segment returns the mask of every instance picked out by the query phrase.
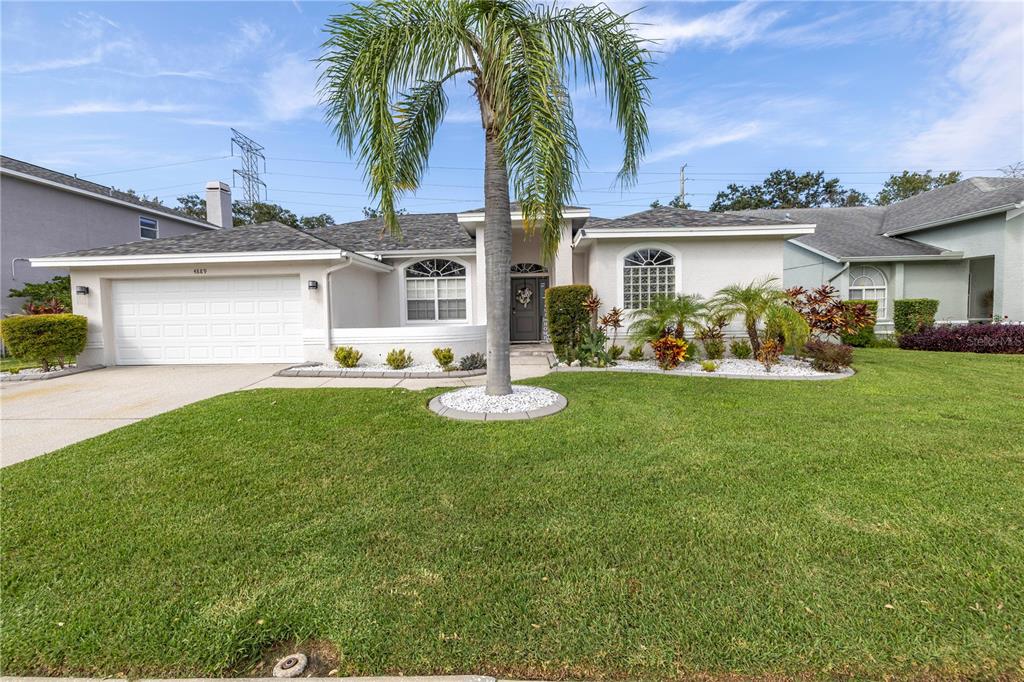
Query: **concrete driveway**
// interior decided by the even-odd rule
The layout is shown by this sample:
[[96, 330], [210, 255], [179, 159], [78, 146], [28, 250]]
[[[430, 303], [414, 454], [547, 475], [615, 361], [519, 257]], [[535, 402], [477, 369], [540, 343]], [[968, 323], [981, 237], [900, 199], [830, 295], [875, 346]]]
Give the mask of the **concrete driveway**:
[[114, 367], [43, 381], [12, 382], [0, 384], [0, 466], [5, 466], [37, 456], [131, 423], [207, 398], [253, 386], [288, 365], [227, 365], [189, 366]]

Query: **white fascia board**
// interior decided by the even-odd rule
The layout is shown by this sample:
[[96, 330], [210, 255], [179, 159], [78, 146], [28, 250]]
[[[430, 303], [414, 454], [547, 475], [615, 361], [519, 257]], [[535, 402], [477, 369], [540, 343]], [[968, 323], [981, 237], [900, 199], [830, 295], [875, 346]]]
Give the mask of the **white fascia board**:
[[163, 211], [157, 208], [144, 206], [80, 188], [75, 187], [12, 170], [5, 167], [0, 167], [0, 173], [26, 181], [50, 187], [56, 189], [129, 208], [133, 210], [156, 215], [206, 229], [214, 230], [221, 229], [219, 226], [203, 221]]
[[476, 250], [472, 248], [468, 249], [420, 249], [398, 250], [365, 251], [359, 253], [368, 257], [400, 258], [405, 257], [455, 256], [476, 256]]
[[888, 231], [884, 232], [883, 236], [890, 237], [917, 231], [929, 229], [935, 227], [954, 223], [1012, 210], [1019, 206], [1016, 204], [1007, 204], [1001, 206], [935, 220], [920, 224]]
[[810, 246], [792, 238], [788, 243], [792, 244], [831, 261], [838, 263], [843, 261], [841, 259], [825, 252]]
[[372, 263], [377, 266], [388, 269], [391, 267], [356, 254], [338, 250], [250, 252], [197, 253], [189, 254], [149, 254], [106, 256], [61, 256], [30, 258], [30, 262], [33, 267], [96, 267], [177, 264], [196, 263], [246, 263], [296, 261], [332, 260], [350, 256], [364, 264]]
[[[472, 223], [485, 222], [485, 212], [467, 212], [457, 214], [457, 221], [460, 223]], [[585, 218], [589, 218], [592, 212], [588, 209], [574, 209], [570, 210], [564, 210], [562, 213], [562, 219]], [[521, 211], [511, 212], [511, 220], [516, 221], [523, 221], [523, 215]]]
[[356, 252], [342, 251], [341, 256], [348, 259], [354, 264], [373, 270], [380, 272], [390, 272], [394, 270], [394, 266], [384, 263], [375, 257]]
[[933, 261], [962, 260], [964, 256], [963, 252], [957, 251], [948, 251], [940, 254], [889, 256], [874, 256], [846, 257], [840, 258], [840, 262], [852, 263], [863, 262], [890, 262], [913, 261]]
[[796, 224], [791, 226], [736, 226], [685, 228], [650, 228], [646, 229], [628, 228], [584, 228], [579, 231], [576, 244], [583, 239], [620, 238], [635, 238], [642, 239], [672, 237], [702, 238], [711, 237], [738, 237], [761, 236], [792, 237], [815, 233], [815, 224]]

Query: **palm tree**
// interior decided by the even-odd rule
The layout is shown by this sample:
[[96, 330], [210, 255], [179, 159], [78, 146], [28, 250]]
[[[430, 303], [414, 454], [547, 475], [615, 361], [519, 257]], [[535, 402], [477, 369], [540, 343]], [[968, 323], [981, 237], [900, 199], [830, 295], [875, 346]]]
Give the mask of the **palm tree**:
[[668, 333], [683, 339], [687, 326], [696, 327], [705, 313], [705, 305], [700, 296], [690, 295], [667, 294], [654, 297], [647, 306], [632, 312], [630, 316], [633, 321], [628, 329], [630, 340], [635, 344], [640, 345], [654, 341]]
[[562, 207], [571, 201], [581, 156], [569, 93], [570, 78], [595, 89], [599, 82], [624, 140], [624, 159], [617, 179], [624, 185], [635, 182], [638, 166], [647, 146], [648, 131], [646, 119], [650, 56], [630, 22], [604, 5], [566, 8], [517, 0], [385, 0], [353, 7], [347, 14], [330, 17], [325, 28], [328, 34], [321, 57], [320, 93], [338, 140], [361, 158], [371, 196], [378, 201], [386, 230], [401, 234], [395, 208], [397, 195], [417, 189], [425, 171], [434, 136], [445, 115], [448, 101], [444, 88], [460, 75], [467, 78], [479, 108], [484, 135], [485, 255], [487, 319], [487, 394], [510, 394], [509, 329], [511, 246], [510, 185], [520, 203], [526, 230], [539, 229], [545, 258], [553, 257], [561, 235]]
[[735, 284], [719, 290], [708, 303], [716, 312], [727, 315], [730, 319], [738, 315], [742, 315], [751, 346], [755, 354], [760, 348], [760, 340], [758, 334], [758, 322], [774, 304], [784, 303], [787, 299], [787, 293], [777, 286], [778, 277], [766, 277], [746, 285]]

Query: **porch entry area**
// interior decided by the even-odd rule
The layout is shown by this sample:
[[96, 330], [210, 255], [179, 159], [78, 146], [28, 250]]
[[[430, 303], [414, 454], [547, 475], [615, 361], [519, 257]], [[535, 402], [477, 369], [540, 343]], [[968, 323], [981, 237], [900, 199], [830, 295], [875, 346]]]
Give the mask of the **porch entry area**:
[[546, 320], [544, 310], [545, 293], [549, 283], [549, 279], [543, 266], [531, 263], [513, 265], [511, 278], [510, 341], [514, 343], [540, 342], [546, 338]]

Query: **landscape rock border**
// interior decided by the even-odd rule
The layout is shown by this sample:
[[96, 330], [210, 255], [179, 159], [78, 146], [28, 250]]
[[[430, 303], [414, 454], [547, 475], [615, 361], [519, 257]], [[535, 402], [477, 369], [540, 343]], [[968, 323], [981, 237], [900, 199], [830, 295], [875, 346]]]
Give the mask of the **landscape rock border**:
[[425, 379], [461, 378], [484, 375], [487, 369], [422, 372], [383, 371], [371, 370], [362, 370], [358, 368], [344, 369], [333, 369], [327, 368], [320, 363], [312, 362], [296, 365], [276, 372], [274, 376], [293, 377], [353, 378]]
[[48, 380], [95, 370], [101, 369], [105, 367], [104, 365], [81, 366], [77, 366], [49, 372], [45, 373], [3, 373], [0, 377], [0, 381], [5, 382], [36, 381]]
[[472, 412], [455, 409], [448, 407], [441, 402], [442, 395], [436, 396], [428, 402], [428, 408], [438, 416], [461, 421], [510, 421], [533, 420], [559, 413], [567, 407], [567, 399], [557, 392], [551, 391], [556, 397], [554, 403], [526, 411], [510, 412]]
[[608, 372], [654, 374], [660, 376], [711, 378], [740, 380], [797, 381], [827, 381], [844, 379], [855, 375], [855, 370], [849, 368], [842, 372], [810, 376], [776, 375], [752, 375], [730, 374], [718, 372], [684, 373], [680, 372], [666, 371], [656, 368], [647, 369], [643, 368], [607, 367], [575, 367], [560, 365], [552, 368], [552, 372]]

